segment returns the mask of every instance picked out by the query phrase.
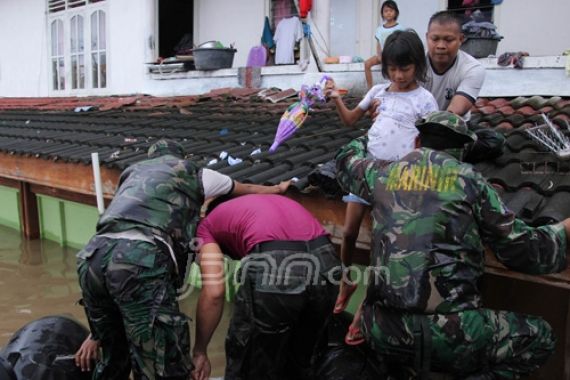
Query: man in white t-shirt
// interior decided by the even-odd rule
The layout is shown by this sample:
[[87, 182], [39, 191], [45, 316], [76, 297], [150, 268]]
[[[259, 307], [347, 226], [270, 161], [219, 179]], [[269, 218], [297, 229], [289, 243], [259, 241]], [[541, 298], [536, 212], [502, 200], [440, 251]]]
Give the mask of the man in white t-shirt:
[[437, 101], [440, 109], [449, 111], [468, 119], [470, 109], [475, 102], [482, 87], [485, 75], [485, 69], [476, 59], [459, 49], [464, 40], [460, 19], [451, 12], [441, 11], [433, 15], [430, 19], [426, 36], [428, 49], [427, 58], [428, 62], [427, 79], [423, 86], [433, 94]]

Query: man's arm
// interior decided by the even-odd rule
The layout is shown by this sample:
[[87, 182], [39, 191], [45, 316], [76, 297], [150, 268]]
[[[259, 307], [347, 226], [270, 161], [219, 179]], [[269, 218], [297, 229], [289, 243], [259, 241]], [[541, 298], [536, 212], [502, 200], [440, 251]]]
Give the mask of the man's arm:
[[284, 194], [287, 190], [291, 183], [291, 179], [287, 181], [283, 181], [277, 185], [268, 186], [262, 185], [250, 184], [246, 184], [235, 181], [234, 182], [233, 190], [231, 194], [236, 196], [250, 194]]
[[385, 175], [383, 169], [391, 162], [371, 159], [366, 159], [368, 138], [364, 136], [353, 140], [346, 145], [336, 155], [337, 179], [342, 189], [355, 194], [368, 201], [372, 199], [375, 185], [378, 177]]
[[460, 116], [464, 116], [470, 110], [474, 103], [471, 98], [469, 98], [462, 94], [456, 94], [451, 100], [450, 103], [446, 110]]
[[447, 108], [447, 111], [454, 113], [460, 116], [464, 116], [471, 108], [475, 102], [483, 85], [485, 77], [485, 70], [483, 66], [477, 63], [468, 69], [465, 73], [450, 103]]
[[224, 304], [225, 285], [224, 278], [224, 266], [223, 255], [218, 244], [214, 243], [208, 243], [203, 245], [200, 251], [200, 267], [202, 279], [202, 287], [197, 305], [196, 318], [196, 338], [193, 353], [193, 361], [195, 368], [192, 373], [193, 380], [204, 380], [208, 379], [211, 371], [211, 367], [207, 354], [207, 348], [213, 334], [218, 325], [222, 315]]
[[570, 218], [557, 224], [534, 227], [529, 226], [521, 220], [516, 218], [512, 211], [508, 210], [495, 190], [485, 181], [481, 178], [481, 198], [476, 207], [475, 214], [483, 240], [495, 254], [498, 260], [511, 269], [530, 274], [544, 274], [558, 272], [566, 268], [566, 254], [570, 229]]
[[284, 181], [277, 185], [270, 186], [250, 184], [244, 184], [233, 180], [228, 176], [207, 168], [203, 168], [200, 173], [204, 191], [204, 198], [209, 199], [224, 195], [230, 194], [235, 196], [249, 194], [282, 194], [286, 192], [292, 180]]

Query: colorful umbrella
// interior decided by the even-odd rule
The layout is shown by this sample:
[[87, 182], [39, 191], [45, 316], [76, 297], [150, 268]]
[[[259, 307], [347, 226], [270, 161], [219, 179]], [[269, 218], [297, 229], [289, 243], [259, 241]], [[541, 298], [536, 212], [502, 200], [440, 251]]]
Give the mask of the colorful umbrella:
[[279, 145], [291, 137], [302, 125], [305, 121], [308, 115], [311, 106], [318, 102], [322, 103], [326, 102], [326, 97], [324, 94], [324, 88], [326, 81], [331, 78], [326, 75], [322, 77], [320, 81], [311, 86], [303, 85], [299, 94], [300, 100], [290, 105], [281, 117], [273, 143], [268, 151], [272, 153], [276, 151]]

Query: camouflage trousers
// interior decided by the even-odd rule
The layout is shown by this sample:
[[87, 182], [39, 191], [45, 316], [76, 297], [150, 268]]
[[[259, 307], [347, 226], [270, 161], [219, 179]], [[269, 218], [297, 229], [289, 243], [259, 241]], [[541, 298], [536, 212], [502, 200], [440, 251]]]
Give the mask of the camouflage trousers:
[[545, 362], [554, 351], [555, 339], [550, 326], [541, 318], [512, 312], [483, 309], [468, 310], [452, 314], [416, 315], [392, 311], [369, 304], [365, 306], [362, 319], [364, 335], [374, 351], [393, 368], [409, 367], [403, 370], [409, 375], [395, 375], [396, 379], [418, 378], [422, 368], [428, 366], [427, 370], [431, 370], [455, 375], [459, 379], [517, 379], [532, 372]]
[[[328, 278], [335, 276], [337, 281], [340, 276], [340, 265], [333, 246], [329, 243], [309, 253], [312, 263], [308, 266], [304, 266], [302, 257], [289, 261], [296, 252], [288, 251], [271, 251], [247, 256], [242, 262], [240, 271], [242, 284], [237, 292], [225, 347], [227, 362], [225, 380], [243, 380], [248, 379], [283, 380], [287, 379], [304, 380], [314, 379], [312, 365], [313, 354], [318, 348], [319, 343], [326, 345], [326, 341], [320, 341], [321, 336], [326, 330], [326, 322], [332, 312], [339, 287]], [[287, 275], [286, 280], [270, 281], [271, 276], [267, 277], [267, 270], [271, 267], [264, 264], [269, 262], [278, 264], [290, 262], [289, 270], [284, 270]]]
[[123, 239], [111, 239], [96, 235], [78, 255], [78, 271], [85, 309], [93, 335], [100, 340], [102, 347], [102, 358], [95, 368], [93, 379], [127, 379], [132, 368], [135, 379], [188, 379], [191, 371], [190, 346], [188, 318], [180, 312], [176, 296], [174, 266], [168, 253], [158, 246], [147, 241]]

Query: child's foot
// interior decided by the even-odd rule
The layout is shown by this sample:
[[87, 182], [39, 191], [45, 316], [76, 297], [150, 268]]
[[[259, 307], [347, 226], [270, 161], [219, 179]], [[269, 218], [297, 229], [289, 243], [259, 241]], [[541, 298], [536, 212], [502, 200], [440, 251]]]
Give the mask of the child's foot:
[[354, 291], [356, 290], [357, 286], [356, 284], [348, 284], [344, 281], [341, 285], [336, 301], [333, 312], [334, 314], [338, 314], [344, 311], [346, 308]]
[[359, 345], [365, 342], [365, 339], [363, 334], [360, 328], [360, 325], [351, 324], [348, 329], [348, 331], [345, 337], [345, 343], [348, 345]]

